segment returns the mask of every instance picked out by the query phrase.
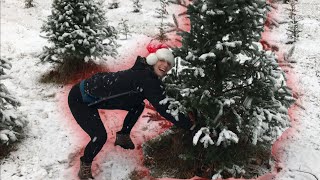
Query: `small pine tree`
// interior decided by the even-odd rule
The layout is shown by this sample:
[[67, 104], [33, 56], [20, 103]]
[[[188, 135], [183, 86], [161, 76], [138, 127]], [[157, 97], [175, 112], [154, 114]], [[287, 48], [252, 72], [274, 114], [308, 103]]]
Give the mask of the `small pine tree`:
[[133, 8], [134, 8], [133, 12], [140, 12], [141, 8], [142, 8], [142, 4], [141, 4], [140, 0], [132, 0], [133, 2]]
[[[0, 146], [2, 151], [3, 145], [9, 145], [17, 141], [18, 139], [23, 137], [23, 129], [27, 123], [27, 122], [21, 112], [18, 111], [17, 108], [20, 104], [16, 99], [15, 97], [11, 95], [9, 91], [3, 83], [0, 83]], [[0, 61], [0, 80], [2, 80], [10, 78], [10, 77], [5, 74], [4, 69], [11, 69], [12, 66], [6, 58], [1, 58]]]
[[165, 31], [164, 23], [162, 21], [159, 27], [158, 26], [159, 32], [159, 34], [157, 34], [155, 39], [159, 40], [161, 42], [165, 42], [169, 40], [170, 40], [168, 36]]
[[165, 16], [169, 14], [167, 10], [167, 6], [169, 5], [169, 1], [167, 0], [160, 0], [160, 8], [156, 8], [156, 13], [159, 15], [156, 17], [163, 18], [161, 19], [165, 18]]
[[108, 5], [108, 9], [115, 9], [119, 7], [119, 1], [117, 0], [113, 0], [111, 4], [110, 2]]
[[51, 46], [46, 46], [40, 58], [42, 61], [58, 63], [64, 63], [67, 61], [87, 61], [102, 57], [105, 55], [115, 56], [117, 46], [115, 40], [117, 36], [115, 29], [107, 24], [107, 20], [105, 18], [105, 12], [102, 8], [102, 3], [94, 0], [71, 0], [67, 1], [63, 0], [54, 0], [52, 6], [52, 14], [48, 16], [48, 19], [42, 27], [42, 31], [46, 32]]
[[121, 18], [121, 22], [117, 25], [121, 26], [118, 28], [120, 29], [119, 32], [120, 33], [124, 34], [126, 38], [125, 39], [129, 38], [128, 37], [129, 34], [130, 36], [131, 31], [129, 29], [128, 23], [127, 25], [128, 20], [122, 19]]
[[158, 15], [157, 17], [161, 18], [161, 21], [159, 27], [158, 25], [159, 33], [156, 37], [156, 39], [160, 41], [160, 42], [164, 42], [169, 40], [169, 39], [165, 31], [165, 26], [164, 19], [168, 13], [166, 9], [167, 5], [168, 5], [168, 1], [166, 0], [160, 0], [160, 2], [161, 8], [158, 8], [157, 7], [156, 12]]
[[289, 11], [289, 22], [287, 30], [287, 34], [288, 38], [289, 39], [287, 43], [291, 44], [298, 41], [299, 37], [299, 34], [301, 31], [296, 15], [297, 13], [296, 4], [298, 3], [294, 0], [290, 0], [289, 3], [289, 5], [290, 7], [286, 9]]
[[25, 7], [28, 8], [34, 7], [34, 5], [33, 0], [25, 0]]

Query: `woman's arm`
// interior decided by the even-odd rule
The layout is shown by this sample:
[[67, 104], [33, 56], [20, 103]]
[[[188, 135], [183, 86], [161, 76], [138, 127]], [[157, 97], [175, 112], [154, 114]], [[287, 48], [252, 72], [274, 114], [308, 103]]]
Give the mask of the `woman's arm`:
[[185, 129], [189, 129], [191, 128], [193, 124], [189, 117], [181, 113], [178, 113], [178, 117], [177, 121], [174, 116], [167, 112], [170, 101], [163, 103], [160, 104], [160, 100], [161, 101], [166, 98], [166, 94], [160, 80], [152, 78], [146, 78], [143, 83], [143, 90], [145, 98], [149, 101], [159, 114], [177, 126]]

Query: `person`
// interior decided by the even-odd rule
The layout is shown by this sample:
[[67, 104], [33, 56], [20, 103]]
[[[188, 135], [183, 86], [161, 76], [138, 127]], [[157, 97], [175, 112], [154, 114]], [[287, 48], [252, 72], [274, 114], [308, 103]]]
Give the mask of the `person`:
[[91, 139], [86, 146], [82, 157], [80, 157], [80, 167], [78, 175], [81, 179], [85, 179], [92, 178], [91, 167], [92, 162], [107, 140], [107, 133], [98, 113], [98, 109], [119, 109], [128, 111], [121, 130], [116, 133], [116, 139], [115, 144], [125, 149], [134, 149], [135, 147], [130, 137], [131, 130], [144, 110], [144, 99], [148, 100], [159, 114], [177, 126], [186, 129], [191, 129], [193, 125], [192, 118], [181, 113], [178, 114], [178, 120], [167, 111], [170, 102], [164, 103], [159, 102], [167, 97], [161, 80], [174, 65], [174, 57], [171, 51], [166, 48], [161, 48], [145, 57], [138, 56], [135, 63], [132, 68], [126, 70], [115, 72], [104, 72], [98, 73], [88, 78], [73, 86], [69, 92], [68, 101], [69, 107], [74, 118], [83, 130], [89, 135]]

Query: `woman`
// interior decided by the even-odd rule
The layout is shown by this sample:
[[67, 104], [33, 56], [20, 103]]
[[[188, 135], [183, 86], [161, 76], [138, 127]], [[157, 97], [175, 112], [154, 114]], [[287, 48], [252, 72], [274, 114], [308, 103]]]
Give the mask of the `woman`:
[[138, 56], [136, 61], [133, 67], [127, 70], [115, 72], [98, 73], [87, 79], [83, 80], [72, 88], [69, 94], [68, 101], [70, 109], [74, 117], [83, 130], [91, 137], [91, 141], [87, 145], [81, 158], [80, 169], [78, 175], [81, 179], [85, 179], [92, 178], [91, 165], [93, 160], [107, 140], [107, 133], [98, 113], [98, 109], [118, 109], [129, 111], [124, 120], [123, 127], [116, 135], [115, 145], [118, 145], [126, 149], [134, 149], [134, 145], [130, 137], [130, 132], [134, 125], [137, 121], [143, 111], [144, 107], [143, 99], [146, 99], [153, 105], [158, 113], [166, 119], [170, 121], [177, 126], [186, 129], [190, 129], [193, 124], [190, 119], [182, 114], [178, 115], [179, 122], [171, 114], [166, 112], [168, 108], [169, 103], [158, 103], [162, 100], [166, 98], [163, 85], [161, 80], [174, 65], [174, 57], [171, 51], [165, 48], [161, 48], [154, 53], [152, 53], [145, 58]]

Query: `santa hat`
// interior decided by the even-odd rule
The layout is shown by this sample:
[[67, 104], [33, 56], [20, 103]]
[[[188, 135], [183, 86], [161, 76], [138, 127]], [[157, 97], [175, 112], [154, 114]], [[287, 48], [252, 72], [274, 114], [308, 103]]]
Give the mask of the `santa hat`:
[[150, 65], [152, 65], [156, 64], [159, 59], [160, 59], [164, 60], [168, 62], [169, 62], [173, 67], [175, 63], [174, 58], [174, 56], [170, 50], [165, 48], [160, 48], [162, 49], [159, 49], [154, 53], [149, 54], [146, 58], [146, 62]]

